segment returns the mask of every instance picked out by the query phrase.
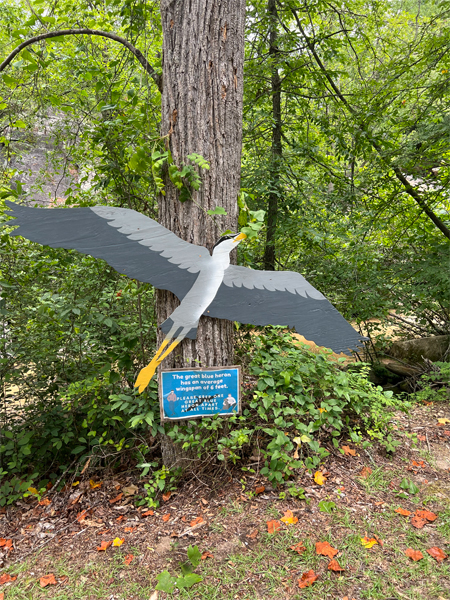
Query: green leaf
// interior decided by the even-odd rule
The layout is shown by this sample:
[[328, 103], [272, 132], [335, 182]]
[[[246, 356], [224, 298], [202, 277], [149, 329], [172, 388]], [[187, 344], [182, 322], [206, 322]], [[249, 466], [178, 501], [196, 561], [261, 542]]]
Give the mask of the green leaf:
[[419, 492], [419, 488], [411, 481], [406, 478], [405, 478], [400, 482], [400, 487], [408, 492], [413, 495], [417, 494]]
[[14, 127], [21, 128], [25, 128], [27, 127], [26, 123], [21, 120], [14, 121], [16, 122], [11, 125]]
[[179, 589], [192, 587], [193, 585], [202, 581], [203, 579], [200, 575], [193, 573], [192, 573], [183, 577], [179, 577], [176, 581], [176, 585]]
[[181, 571], [184, 576], [189, 574], [193, 572], [193, 567], [190, 562], [186, 561], [180, 565]]
[[201, 554], [197, 546], [191, 547], [193, 546], [189, 546], [187, 550], [188, 557], [194, 568], [200, 564], [201, 560]]
[[226, 215], [228, 214], [223, 207], [218, 206], [215, 209], [206, 211], [208, 212], [206, 213], [211, 216], [216, 215]]
[[157, 577], [158, 583], [155, 589], [158, 590], [163, 591], [167, 593], [172, 593], [174, 589], [175, 585], [176, 579], [170, 575], [170, 574], [167, 570], [160, 573]]
[[326, 513], [330, 513], [336, 508], [336, 504], [334, 502], [330, 501], [321, 501], [318, 503], [319, 509], [320, 511]]

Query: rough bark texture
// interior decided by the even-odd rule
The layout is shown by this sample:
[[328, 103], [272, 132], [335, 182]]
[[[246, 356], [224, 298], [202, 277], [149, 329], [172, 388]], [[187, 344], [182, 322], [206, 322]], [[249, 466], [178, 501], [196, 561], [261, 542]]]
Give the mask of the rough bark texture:
[[[210, 170], [201, 172], [203, 184], [200, 190], [193, 195], [193, 201], [180, 202], [178, 189], [167, 178], [166, 195], [159, 200], [159, 222], [186, 241], [205, 246], [211, 250], [220, 233], [228, 229], [237, 230], [238, 207], [237, 198], [240, 186], [240, 170], [242, 134], [243, 75], [245, 0], [161, 0], [161, 11], [164, 41], [163, 51], [162, 135], [169, 134], [168, 141], [174, 163], [180, 166], [187, 162], [187, 154], [198, 153], [210, 162]], [[162, 364], [162, 368], [225, 365], [233, 364], [233, 326], [231, 322], [203, 317], [199, 323], [197, 341], [184, 340]], [[169, 292], [158, 290], [156, 306], [158, 324], [164, 321], [180, 302]], [[163, 444], [163, 458], [166, 466], [180, 459], [179, 452], [164, 439]], [[216, 222], [204, 212], [221, 205], [228, 212], [227, 216], [216, 217]], [[164, 337], [159, 332], [159, 342]]]
[[280, 75], [278, 69], [277, 59], [279, 54], [278, 41], [278, 33], [277, 29], [278, 17], [276, 5], [276, 0], [268, 0], [268, 4], [267, 8], [269, 16], [270, 27], [269, 28], [269, 53], [271, 60], [271, 82], [272, 104], [272, 158], [270, 172], [271, 183], [267, 206], [267, 228], [265, 249], [264, 256], [264, 266], [265, 270], [275, 270], [276, 256], [275, 240], [277, 225], [279, 196], [281, 195], [280, 176], [280, 169], [282, 157], [282, 132], [281, 99], [282, 85]]

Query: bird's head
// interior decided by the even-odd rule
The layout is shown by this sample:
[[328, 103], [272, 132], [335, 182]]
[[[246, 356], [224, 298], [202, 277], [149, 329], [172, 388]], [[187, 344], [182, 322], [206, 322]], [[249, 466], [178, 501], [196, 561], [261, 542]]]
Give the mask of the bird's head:
[[240, 233], [236, 234], [228, 234], [221, 236], [215, 244], [213, 248], [213, 254], [229, 254], [233, 249], [239, 245], [239, 243], [247, 237], [245, 233]]

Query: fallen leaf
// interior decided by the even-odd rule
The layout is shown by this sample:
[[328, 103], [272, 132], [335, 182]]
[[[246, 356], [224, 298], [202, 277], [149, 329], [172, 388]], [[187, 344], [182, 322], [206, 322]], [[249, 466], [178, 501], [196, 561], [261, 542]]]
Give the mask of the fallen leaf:
[[246, 537], [253, 539], [255, 539], [257, 536], [259, 532], [258, 529], [254, 529], [251, 533], [246, 535]]
[[364, 538], [361, 538], [361, 542], [364, 547], [368, 549], [372, 548], [374, 545], [378, 544], [377, 540], [373, 538], [369, 539], [366, 535]]
[[199, 524], [205, 521], [204, 520], [204, 519], [200, 516], [190, 522], [190, 527], [194, 527], [194, 526]]
[[330, 570], [336, 572], [341, 572], [345, 570], [344, 568], [340, 566], [338, 562], [334, 559], [332, 559], [328, 565], [328, 570]]
[[168, 493], [162, 495], [162, 498], [164, 502], [166, 502], [170, 499], [171, 495], [171, 491], [166, 492]]
[[343, 447], [342, 445], [342, 449], [347, 457], [349, 455], [353, 456], [356, 456], [356, 450], [355, 450], [351, 448], [347, 445], [344, 445]]
[[29, 492], [34, 495], [37, 495], [38, 493], [37, 489], [33, 487], [30, 487], [26, 490]]
[[395, 512], [403, 516], [407, 516], [406, 517], [411, 515], [411, 511], [409, 511], [400, 507], [401, 508], [396, 509]]
[[72, 487], [74, 487], [78, 486], [80, 482], [78, 481], [72, 483]]
[[378, 501], [373, 503], [375, 504], [374, 505], [376, 506], [380, 506], [386, 503], [383, 501]]
[[137, 527], [125, 527], [124, 530], [124, 532], [131, 533], [137, 529]]
[[417, 437], [420, 441], [424, 441], [426, 440], [426, 436], [425, 436], [418, 434]]
[[298, 580], [298, 584], [300, 588], [305, 588], [310, 586], [318, 579], [318, 575], [315, 574], [313, 570], [310, 570], [310, 571], [303, 573], [301, 579]]
[[298, 522], [298, 518], [293, 515], [292, 511], [288, 509], [284, 512], [284, 516], [280, 519], [283, 522], [287, 524], [294, 524]]
[[110, 547], [113, 542], [111, 541], [101, 541], [101, 543], [100, 547], [97, 547], [97, 551], [105, 551]]
[[437, 519], [437, 515], [427, 510], [421, 510], [417, 509], [415, 514], [418, 518], [428, 520], [426, 521], [432, 522]]
[[385, 546], [384, 545], [383, 542], [378, 536], [374, 534], [374, 538], [381, 547]]
[[201, 503], [205, 506], [207, 506], [209, 504], [208, 500], [204, 499], [206, 498], [201, 498]]
[[338, 552], [338, 550], [332, 547], [329, 543], [330, 542], [324, 541], [326, 542], [317, 542], [315, 546], [316, 548], [316, 553], [319, 555], [328, 556], [331, 560]]
[[316, 471], [314, 477], [315, 484], [322, 485], [325, 483], [326, 479], [321, 471]]
[[438, 424], [441, 425], [450, 424], [450, 419], [446, 418], [438, 418]]
[[411, 519], [411, 524], [415, 527], [419, 529], [423, 528], [426, 523], [427, 525], [427, 521], [426, 520], [421, 518], [416, 515]]
[[133, 484], [129, 485], [131, 486], [123, 487], [123, 491], [127, 497], [135, 494], [139, 491], [137, 486]]
[[420, 551], [412, 549], [413, 548], [409, 548], [405, 551], [405, 555], [410, 558], [414, 561], [418, 561], [424, 558], [422, 553]]
[[413, 460], [412, 463], [413, 466], [420, 467], [424, 468], [426, 466], [424, 461], [422, 460], [418, 460], [420, 461]]
[[213, 556], [209, 551], [205, 551], [201, 556], [201, 557], [202, 560], [206, 560], [208, 558], [213, 558]]
[[45, 498], [38, 502], [39, 505], [43, 506], [47, 506], [51, 504], [51, 500], [49, 498]]
[[0, 592], [0, 600], [4, 600], [5, 598], [5, 596], [3, 592]]
[[290, 549], [299, 554], [302, 554], [306, 549], [302, 542], [300, 542], [295, 545], [291, 546]]
[[440, 562], [449, 557], [440, 548], [436, 547], [432, 547], [432, 548], [426, 550], [428, 554], [434, 558], [438, 562]]
[[121, 522], [125, 517], [124, 515], [120, 515], [116, 520], [117, 522]]
[[109, 533], [110, 533], [110, 529], [106, 529], [108, 530], [104, 530], [97, 532], [97, 535], [105, 535]]
[[163, 515], [162, 518], [163, 522], [167, 522], [170, 518], [170, 513]]
[[159, 591], [155, 590], [149, 599], [150, 600], [158, 600], [158, 592]]
[[272, 520], [267, 522], [268, 533], [270, 534], [274, 533], [281, 528], [281, 525], [279, 521], [275, 520]]
[[48, 585], [56, 585], [57, 583], [54, 574], [47, 574], [49, 575], [42, 576], [39, 581], [42, 588], [46, 587]]
[[6, 583], [14, 581], [17, 579], [17, 576], [12, 576], [8, 574], [4, 574], [0, 576], [0, 585]]
[[366, 478], [371, 474], [372, 474], [372, 470], [370, 467], [366, 466], [364, 466], [360, 474], [361, 477]]
[[264, 492], [265, 490], [265, 486], [259, 486], [255, 488], [255, 494], [257, 495]]
[[90, 488], [93, 490], [98, 488], [101, 487], [102, 483], [103, 482], [98, 482], [98, 483], [91, 479], [89, 482]]
[[113, 540], [112, 545], [115, 547], [120, 547], [125, 541], [125, 539], [122, 539], [118, 537], [117, 537]]
[[8, 539], [0, 538], [0, 547], [5, 547], [9, 549], [11, 549], [13, 544], [12, 539]]
[[151, 516], [155, 513], [154, 512], [153, 510], [147, 510], [146, 512], [142, 513], [141, 517], [142, 516]]
[[87, 512], [88, 511], [84, 510], [77, 514], [76, 520], [79, 522], [82, 522], [87, 516]]
[[129, 554], [124, 557], [124, 564], [128, 566], [132, 561], [134, 558], [135, 557], [131, 554]]
[[121, 493], [113, 499], [109, 500], [110, 504], [113, 504], [119, 502], [123, 497], [123, 493]]

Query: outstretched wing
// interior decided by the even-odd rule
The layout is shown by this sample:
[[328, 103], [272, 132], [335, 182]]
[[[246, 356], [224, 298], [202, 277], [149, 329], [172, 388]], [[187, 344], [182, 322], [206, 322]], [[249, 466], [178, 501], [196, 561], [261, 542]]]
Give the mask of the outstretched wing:
[[285, 271], [259, 271], [237, 266], [230, 266], [225, 272], [224, 279], [214, 300], [204, 314], [212, 317], [237, 321], [242, 323], [258, 325], [282, 325], [293, 328], [308, 340], [314, 341], [317, 345], [329, 348], [338, 353], [343, 352], [349, 355], [349, 349], [356, 349], [365, 338], [357, 333], [330, 302], [298, 273]]
[[9, 224], [20, 226], [10, 234], [16, 236], [20, 235], [32, 241], [45, 245], [77, 250], [82, 253], [103, 259], [117, 271], [143, 282], [147, 282], [160, 289], [171, 290], [181, 301], [194, 284], [198, 273], [211, 258], [207, 249], [184, 241], [152, 219], [129, 209], [100, 206], [80, 208], [48, 209], [26, 207], [6, 201], [11, 210], [7, 212], [17, 219]]

